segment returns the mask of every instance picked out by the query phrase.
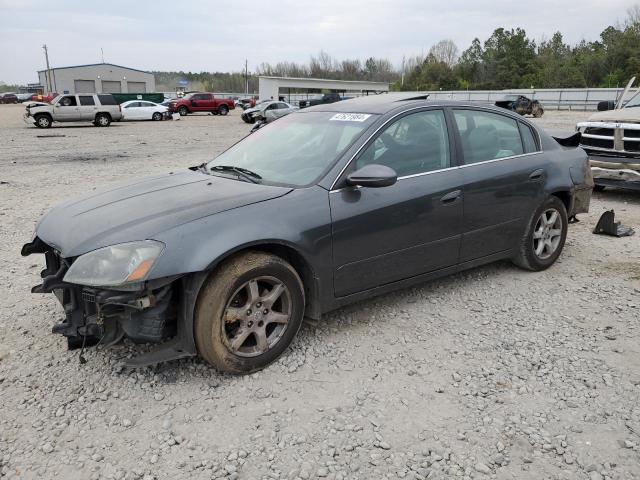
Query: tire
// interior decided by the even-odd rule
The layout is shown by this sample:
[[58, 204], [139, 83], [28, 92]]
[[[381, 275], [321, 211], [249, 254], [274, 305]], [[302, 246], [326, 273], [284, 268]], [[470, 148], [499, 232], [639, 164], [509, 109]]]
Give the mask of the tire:
[[545, 200], [530, 218], [522, 238], [519, 243], [518, 252], [512, 261], [518, 266], [529, 271], [541, 271], [550, 267], [557, 259], [561, 253], [566, 239], [568, 223], [567, 212], [564, 204], [558, 197], [552, 196]]
[[98, 127], [109, 127], [111, 123], [111, 118], [108, 114], [102, 113], [98, 113], [100, 114], [97, 114], [94, 121], [94, 125]]
[[539, 118], [543, 116], [544, 112], [545, 111], [541, 108], [535, 108], [533, 111], [533, 115], [535, 118]]
[[250, 117], [244, 114], [241, 117], [244, 122], [250, 124], [254, 123], [255, 121]]
[[158, 112], [154, 112], [152, 115], [152, 120], [155, 121], [160, 121], [164, 118], [163, 117], [162, 113]]
[[178, 113], [179, 113], [181, 117], [188, 116], [186, 115], [190, 112], [189, 111], [186, 106], [182, 106], [178, 109]]
[[52, 125], [52, 120], [50, 116], [46, 114], [40, 114], [35, 116], [34, 121], [35, 119], [35, 125], [40, 128], [50, 128]]
[[219, 115], [224, 116], [225, 116], [229, 113], [229, 109], [228, 106], [224, 105], [221, 105], [218, 109], [218, 111]]
[[[294, 268], [278, 256], [250, 251], [231, 258], [214, 271], [201, 290], [196, 305], [194, 316], [194, 334], [198, 352], [206, 361], [220, 371], [238, 374], [246, 374], [262, 369], [277, 359], [288, 347], [302, 324], [305, 302], [303, 284]], [[268, 296], [273, 293], [277, 296], [274, 302]]]

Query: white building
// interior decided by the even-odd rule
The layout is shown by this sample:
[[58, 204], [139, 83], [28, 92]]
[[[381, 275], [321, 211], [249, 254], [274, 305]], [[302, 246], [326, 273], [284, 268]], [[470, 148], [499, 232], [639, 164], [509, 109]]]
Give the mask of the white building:
[[345, 93], [352, 93], [361, 94], [367, 92], [375, 92], [377, 93], [389, 91], [389, 83], [385, 82], [359, 81], [351, 81], [311, 78], [271, 77], [273, 76], [259, 76], [259, 100], [277, 99], [282, 94], [281, 89], [304, 89], [333, 90]]
[[53, 68], [49, 70], [38, 71], [39, 83], [44, 86], [45, 92], [69, 93], [149, 93], [155, 91], [155, 81], [154, 74], [144, 71], [107, 63], [93, 64]]

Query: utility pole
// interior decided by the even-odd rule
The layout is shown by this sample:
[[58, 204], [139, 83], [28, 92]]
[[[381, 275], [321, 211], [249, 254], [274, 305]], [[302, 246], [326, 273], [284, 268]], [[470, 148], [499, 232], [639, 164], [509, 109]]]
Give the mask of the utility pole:
[[101, 55], [102, 63], [104, 63], [104, 52], [102, 46], [101, 48]]
[[47, 89], [46, 93], [50, 93], [52, 91], [51, 88], [52, 87], [51, 74], [49, 61], [48, 54], [48, 49], [46, 44], [44, 44], [42, 48], [43, 48], [45, 54], [46, 64], [47, 69], [46, 72]]
[[248, 61], [249, 60], [245, 59], [245, 94], [248, 95]]

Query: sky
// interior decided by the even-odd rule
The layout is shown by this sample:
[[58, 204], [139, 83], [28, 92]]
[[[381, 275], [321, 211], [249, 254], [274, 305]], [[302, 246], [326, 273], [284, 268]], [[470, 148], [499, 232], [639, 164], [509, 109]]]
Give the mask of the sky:
[[475, 37], [485, 40], [497, 27], [513, 28], [522, 26], [533, 39], [549, 38], [559, 29], [568, 43], [573, 44], [583, 39], [596, 40], [602, 30], [623, 20], [629, 7], [640, 0], [444, 0], [265, 0], [259, 1], [207, 0], [111, 0], [104, 2], [85, 0], [0, 0], [0, 81], [11, 84], [37, 82], [37, 71], [46, 68], [42, 44], [47, 44], [51, 66], [67, 66], [102, 62], [102, 48], [105, 62], [146, 70], [179, 71], [242, 71], [246, 57], [251, 72], [262, 62], [292, 61], [304, 62], [322, 49], [337, 59], [351, 58], [384, 57], [399, 66], [402, 58], [426, 52], [430, 46], [442, 39], [450, 38], [464, 51]]

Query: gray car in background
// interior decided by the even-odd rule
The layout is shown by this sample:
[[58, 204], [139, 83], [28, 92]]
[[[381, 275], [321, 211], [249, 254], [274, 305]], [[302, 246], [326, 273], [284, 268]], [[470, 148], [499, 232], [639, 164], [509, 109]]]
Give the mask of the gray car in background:
[[[22, 255], [43, 254], [47, 264], [33, 293], [54, 293], [64, 307], [65, 319], [52, 330], [67, 337], [69, 348], [113, 344], [126, 337], [138, 342], [166, 342], [157, 350], [127, 361], [128, 366], [140, 366], [198, 354], [220, 370], [236, 373], [254, 372], [278, 358], [292, 341], [306, 316], [314, 319], [347, 304], [497, 260], [508, 259], [526, 270], [537, 271], [551, 267], [564, 249], [569, 217], [588, 210], [593, 183], [585, 151], [564, 146], [513, 111], [454, 102], [427, 101], [419, 96], [389, 94], [361, 98], [308, 108], [292, 113], [246, 137], [213, 160], [190, 169], [133, 181], [117, 188], [68, 201], [52, 209], [38, 224], [33, 240], [23, 246]], [[558, 271], [563, 282], [568, 272]]]

